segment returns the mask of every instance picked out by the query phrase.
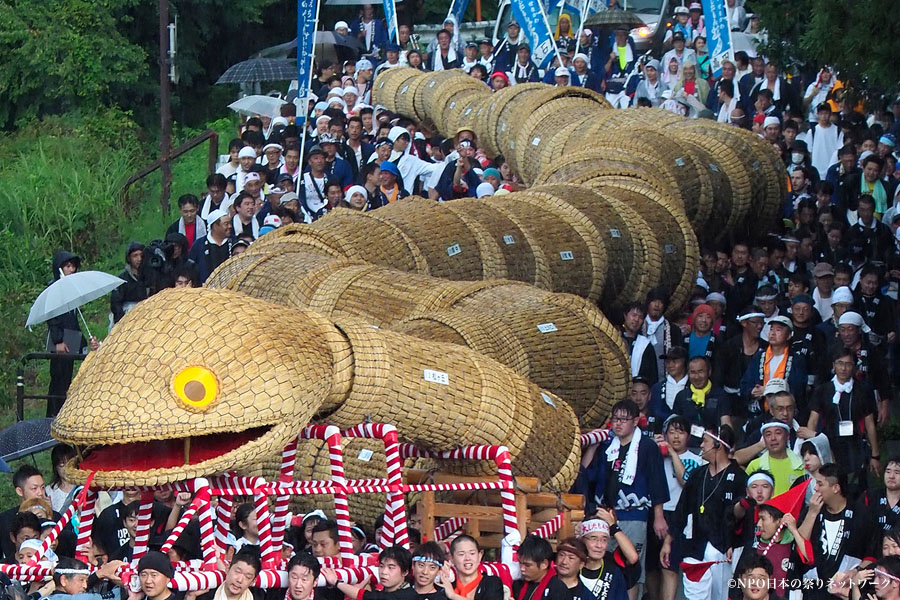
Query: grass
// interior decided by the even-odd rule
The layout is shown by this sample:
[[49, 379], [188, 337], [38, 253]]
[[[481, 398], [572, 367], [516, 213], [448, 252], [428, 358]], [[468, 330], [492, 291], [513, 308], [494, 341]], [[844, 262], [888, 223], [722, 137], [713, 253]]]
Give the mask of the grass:
[[[38, 325], [31, 332], [23, 327], [31, 304], [50, 279], [50, 260], [55, 249], [66, 248], [82, 256], [82, 269], [98, 270], [116, 274], [124, 268], [124, 250], [132, 239], [145, 243], [163, 238], [167, 227], [177, 218], [177, 197], [190, 192], [202, 198], [207, 170], [207, 146], [203, 144], [174, 161], [170, 213], [164, 214], [160, 206], [161, 177], [158, 171], [131, 187], [126, 198], [121, 191], [128, 176], [156, 157], [155, 147], [144, 141], [126, 112], [114, 111], [88, 119], [55, 119], [35, 124], [14, 135], [0, 138], [0, 325], [6, 333], [0, 352], [0, 430], [15, 423], [15, 372], [20, 358], [29, 352], [45, 350], [46, 325]], [[92, 333], [102, 340], [108, 332], [108, 296], [81, 307]], [[45, 393], [49, 380], [46, 361], [29, 363], [25, 372], [26, 394]], [[220, 134], [219, 152], [226, 153], [228, 141], [235, 135], [237, 120], [224, 118], [209, 125]], [[13, 470], [24, 461], [37, 465], [50, 481], [49, 451], [10, 463]], [[0, 484], [0, 511], [18, 502], [9, 479]], [[30, 400], [25, 403], [25, 419], [45, 416], [45, 401]], [[201, 131], [175, 128], [173, 145], [178, 145]]]

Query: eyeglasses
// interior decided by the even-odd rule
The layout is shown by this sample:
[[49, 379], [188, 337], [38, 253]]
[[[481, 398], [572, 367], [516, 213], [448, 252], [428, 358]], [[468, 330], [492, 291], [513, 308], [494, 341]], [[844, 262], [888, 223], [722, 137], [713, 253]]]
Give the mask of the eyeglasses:
[[633, 420], [633, 417], [627, 416], [629, 417], [614, 416], [611, 418], [611, 422], [616, 423], [625, 423], [629, 421]]

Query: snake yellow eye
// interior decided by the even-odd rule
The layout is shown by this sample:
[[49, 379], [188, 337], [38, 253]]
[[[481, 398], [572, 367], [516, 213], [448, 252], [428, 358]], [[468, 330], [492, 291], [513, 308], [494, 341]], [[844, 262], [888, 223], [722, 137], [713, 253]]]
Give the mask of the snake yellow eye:
[[216, 399], [218, 391], [218, 382], [214, 373], [205, 367], [191, 366], [180, 371], [173, 379], [172, 386], [176, 396], [188, 410], [204, 410]]

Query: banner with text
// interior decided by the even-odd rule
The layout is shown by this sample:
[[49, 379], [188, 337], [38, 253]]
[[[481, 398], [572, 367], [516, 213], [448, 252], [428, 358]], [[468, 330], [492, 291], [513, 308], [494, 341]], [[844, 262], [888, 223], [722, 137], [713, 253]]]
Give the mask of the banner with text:
[[310, 94], [309, 88], [312, 71], [312, 65], [314, 58], [314, 45], [316, 22], [316, 6], [319, 0], [298, 0], [297, 51], [298, 85], [297, 96], [301, 103], [297, 115], [297, 122], [305, 122], [307, 108], [305, 100]]
[[452, 0], [450, 8], [448, 12], [448, 17], [452, 16], [456, 19], [457, 25], [461, 24], [470, 0]]
[[[513, 15], [529, 42], [532, 52], [532, 58], [539, 68], [548, 69], [557, 50], [553, 39], [542, 0], [512, 0], [511, 5]], [[510, 60], [516, 60], [513, 56]]]
[[389, 42], [398, 42], [398, 36], [397, 13], [395, 0], [383, 0], [383, 5], [386, 25], [388, 32], [388, 38]]
[[726, 4], [725, 0], [702, 0], [702, 5], [706, 28], [708, 51], [710, 59], [710, 66], [713, 77], [721, 76], [722, 60], [733, 60], [733, 52]]

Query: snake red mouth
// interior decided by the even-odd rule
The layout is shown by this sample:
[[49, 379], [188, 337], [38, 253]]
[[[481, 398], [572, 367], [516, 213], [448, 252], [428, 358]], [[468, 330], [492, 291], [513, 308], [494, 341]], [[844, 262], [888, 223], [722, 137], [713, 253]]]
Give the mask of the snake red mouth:
[[261, 437], [270, 431], [271, 427], [258, 427], [240, 432], [223, 432], [198, 436], [92, 447], [82, 455], [78, 468], [87, 471], [146, 471], [158, 469], [169, 469], [198, 464], [227, 454]]

